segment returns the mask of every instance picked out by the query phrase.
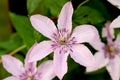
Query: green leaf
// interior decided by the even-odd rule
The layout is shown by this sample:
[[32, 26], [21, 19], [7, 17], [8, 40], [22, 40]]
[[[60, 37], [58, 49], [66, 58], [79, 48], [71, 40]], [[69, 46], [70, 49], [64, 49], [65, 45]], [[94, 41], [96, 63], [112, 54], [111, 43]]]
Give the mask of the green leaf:
[[22, 44], [23, 46], [23, 42], [20, 36], [16, 33], [14, 33], [14, 35], [13, 33], [8, 41], [0, 41], [0, 49], [3, 49], [9, 51], [13, 50], [21, 46]]
[[28, 48], [31, 47], [31, 44], [32, 46], [35, 41], [35, 38], [33, 34], [34, 30], [32, 26], [31, 25], [30, 20], [29, 22], [29, 17], [19, 15], [13, 14], [15, 13], [10, 13], [10, 16], [13, 24], [16, 30], [23, 40], [24, 44], [27, 45]]
[[96, 10], [104, 16], [104, 17], [109, 19], [110, 18], [110, 14], [109, 14], [107, 9], [104, 3], [100, 0], [90, 0], [87, 5], [87, 6], [92, 8]]
[[85, 6], [82, 6], [78, 7], [75, 11], [73, 15], [73, 22], [75, 27], [75, 23], [77, 25], [90, 23], [91, 24], [96, 24], [101, 23], [105, 21], [105, 19], [102, 15], [101, 13], [100, 13], [96, 10], [92, 8]]
[[27, 4], [28, 12], [30, 15], [31, 13], [34, 14], [39, 13], [45, 15], [50, 15], [50, 14], [55, 16], [59, 16], [58, 15], [60, 12], [63, 5], [68, 1], [70, 0], [51, 0], [53, 1], [49, 0], [27, 0]]
[[0, 63], [0, 80], [2, 80], [7, 77], [11, 75], [11, 74], [6, 71]]
[[39, 5], [39, 3], [43, 0], [27, 0], [27, 5], [28, 13], [31, 14]]

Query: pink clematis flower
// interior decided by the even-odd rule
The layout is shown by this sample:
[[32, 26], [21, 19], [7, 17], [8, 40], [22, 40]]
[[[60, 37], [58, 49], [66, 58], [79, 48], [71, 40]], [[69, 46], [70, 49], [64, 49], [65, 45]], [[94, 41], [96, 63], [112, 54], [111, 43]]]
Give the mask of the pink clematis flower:
[[31, 16], [30, 19], [32, 26], [38, 31], [42, 34], [50, 39], [52, 40], [50, 40], [44, 41], [39, 43], [34, 49], [30, 55], [29, 63], [30, 62], [40, 60], [47, 56], [48, 55], [52, 52], [54, 51], [53, 63], [55, 72], [59, 79], [62, 79], [65, 74], [67, 71], [67, 58], [69, 54], [74, 60], [76, 62], [84, 66], [91, 66], [95, 65], [95, 61], [93, 56], [89, 49], [85, 46], [82, 44], [80, 44], [78, 43], [89, 42], [98, 37], [98, 33], [95, 27], [91, 25], [83, 25], [77, 26], [73, 31], [71, 35], [72, 25], [72, 19], [73, 9], [72, 4], [71, 2], [67, 2], [63, 7], [59, 16], [58, 21], [57, 28], [55, 25], [49, 18], [38, 14], [34, 15]]
[[94, 71], [103, 67], [106, 67], [112, 79], [113, 80], [120, 80], [120, 35], [119, 33], [115, 41], [113, 40], [114, 38], [114, 28], [119, 28], [120, 26], [120, 16], [118, 17], [114, 20], [113, 21], [112, 23], [108, 22], [105, 24], [106, 26], [107, 27], [103, 28], [103, 37], [106, 37], [107, 39], [107, 44], [101, 43], [103, 42], [97, 41], [90, 44], [97, 50], [99, 51], [94, 55], [96, 56], [94, 56], [96, 60], [96, 64], [98, 64], [94, 67], [87, 67], [86, 71], [89, 72]]
[[[22, 64], [21, 61], [20, 61], [17, 59], [9, 55], [3, 55], [2, 58], [3, 67], [10, 73], [14, 76], [11, 76], [7, 78], [3, 79], [6, 80], [53, 80], [51, 79], [55, 77], [55, 74], [53, 68], [53, 61], [51, 60], [46, 61], [41, 64], [37, 69], [36, 66], [36, 62], [28, 62], [29, 55], [31, 52], [33, 48], [33, 46], [28, 52], [28, 53], [25, 60], [25, 65]], [[35, 44], [34, 47], [36, 46]]]

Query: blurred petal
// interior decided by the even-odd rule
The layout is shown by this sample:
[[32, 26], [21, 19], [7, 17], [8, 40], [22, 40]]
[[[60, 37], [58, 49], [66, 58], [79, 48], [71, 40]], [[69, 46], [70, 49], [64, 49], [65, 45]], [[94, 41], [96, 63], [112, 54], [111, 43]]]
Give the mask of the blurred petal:
[[33, 74], [35, 74], [37, 68], [36, 67], [36, 63], [38, 62], [34, 61], [36, 62], [28, 62], [29, 58], [30, 60], [30, 55], [32, 51], [38, 44], [39, 43], [35, 43], [29, 50], [26, 55], [25, 62], [25, 69], [27, 72], [31, 72], [33, 76]]
[[[110, 28], [120, 28], [120, 16], [119, 16], [115, 19], [114, 19], [110, 25]], [[120, 1], [119, 2], [120, 4]]]
[[47, 37], [51, 39], [52, 39], [53, 32], [54, 34], [57, 30], [56, 27], [53, 22], [52, 20], [51, 20], [47, 17], [37, 14], [38, 15], [34, 15], [30, 17], [30, 20], [33, 27], [42, 34]]
[[54, 43], [51, 41], [43, 41], [41, 42], [33, 48], [30, 54], [29, 55], [29, 62], [32, 62], [43, 59], [45, 57], [50, 54], [53, 50], [51, 45]]
[[75, 38], [78, 44], [79, 43], [86, 42], [90, 42], [95, 40], [99, 38], [98, 32], [96, 28], [94, 26], [90, 25], [82, 25], [78, 26], [74, 29], [73, 34], [72, 34], [70, 39], [73, 38]]
[[65, 28], [66, 29], [69, 31], [70, 34], [72, 27], [72, 18], [73, 10], [72, 3], [71, 2], [67, 2], [63, 7], [59, 16], [58, 23], [57, 27], [58, 25], [58, 29], [60, 29], [60, 30]]
[[118, 56], [114, 56], [116, 57], [112, 60], [111, 61], [107, 66], [107, 69], [112, 79], [113, 80], [119, 80], [120, 78], [120, 57]]
[[99, 51], [103, 51], [104, 45], [105, 47], [104, 42], [103, 44], [99, 38], [98, 40], [90, 42], [90, 45], [95, 49]]
[[8, 77], [2, 80], [22, 80], [17, 78], [18, 77], [11, 76], [9, 77]]
[[10, 73], [15, 76], [19, 77], [21, 75], [25, 72], [23, 65], [19, 60], [9, 55], [3, 55], [2, 58], [3, 67]]
[[51, 60], [50, 60], [43, 62], [38, 68], [36, 76], [35, 74], [36, 78], [38, 78], [40, 80], [53, 80], [51, 79], [55, 77], [55, 75], [53, 65], [53, 61]]
[[90, 66], [95, 66], [95, 61], [94, 57], [90, 51], [87, 47], [81, 44], [77, 44], [72, 46], [72, 51], [74, 52], [70, 53], [71, 57], [75, 60], [74, 61], [82, 65], [87, 67]]
[[105, 54], [102, 52], [98, 52], [94, 55], [96, 62], [96, 66], [94, 67], [87, 67], [86, 71], [89, 72], [94, 71], [106, 66], [108, 64], [109, 60], [108, 58], [105, 58]]
[[106, 27], [102, 29], [102, 37], [107, 37], [107, 31]]
[[67, 70], [67, 61], [68, 53], [60, 53], [60, 49], [56, 49], [54, 52], [54, 58], [53, 62], [56, 75], [58, 76], [60, 80], [62, 80], [63, 76], [66, 74]]
[[109, 36], [108, 32], [109, 32], [111, 37], [114, 37], [114, 33], [113, 35], [114, 31], [112, 27], [111, 29], [110, 26], [111, 22], [109, 21], [108, 20], [105, 24], [105, 28], [102, 29], [102, 37], [106, 37]]
[[120, 9], [120, 0], [108, 0], [109, 2], [115, 6]]

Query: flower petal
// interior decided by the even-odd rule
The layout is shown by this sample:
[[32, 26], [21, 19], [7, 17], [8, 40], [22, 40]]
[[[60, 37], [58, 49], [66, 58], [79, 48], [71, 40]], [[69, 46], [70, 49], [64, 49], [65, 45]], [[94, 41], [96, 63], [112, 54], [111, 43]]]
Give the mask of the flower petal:
[[98, 40], [90, 42], [90, 45], [95, 49], [99, 51], [103, 51], [104, 45], [105, 47], [104, 42], [103, 44], [99, 38]]
[[[112, 29], [116, 28], [120, 28], [120, 16], [119, 16], [115, 19], [114, 19], [110, 25], [110, 28], [114, 28]], [[113, 31], [113, 33], [114, 33], [114, 32]]]
[[8, 77], [2, 80], [22, 80], [17, 78], [18, 77], [11, 76], [9, 77]]
[[94, 71], [106, 66], [108, 64], [109, 60], [108, 58], [105, 58], [105, 54], [102, 52], [98, 52], [94, 55], [96, 62], [96, 66], [94, 67], [87, 67], [86, 71], [89, 72]]
[[68, 33], [71, 33], [72, 25], [72, 18], [73, 10], [72, 3], [71, 2], [67, 2], [63, 7], [59, 16], [58, 21], [58, 26], [57, 24], [58, 28], [59, 30], [60, 28], [60, 30], [65, 28], [66, 29], [68, 30]]
[[28, 62], [32, 62], [43, 59], [45, 57], [50, 54], [53, 50], [51, 45], [54, 43], [51, 41], [43, 41], [41, 42], [33, 48], [30, 54], [29, 53], [29, 58]]
[[106, 37], [110, 36], [110, 37], [114, 38], [114, 30], [115, 29], [111, 28], [110, 27], [111, 22], [109, 21], [108, 20], [105, 24], [105, 26], [102, 30], [102, 37]]
[[37, 14], [38, 15], [32, 15], [30, 18], [31, 23], [34, 28], [42, 34], [47, 37], [51, 39], [54, 39], [52, 38], [53, 32], [54, 34], [57, 30], [56, 27], [53, 22], [52, 20], [51, 20], [47, 17]]
[[120, 9], [120, 0], [108, 0], [109, 2], [115, 6]]
[[55, 77], [55, 75], [53, 65], [53, 61], [52, 60], [48, 60], [48, 61], [43, 62], [38, 68], [37, 72], [35, 76], [36, 79], [43, 80], [53, 80], [51, 79]]
[[81, 44], [76, 44], [72, 46], [72, 51], [74, 52], [70, 53], [71, 57], [75, 60], [74, 61], [84, 66], [88, 66], [86, 67], [91, 66], [95, 66], [95, 61], [94, 57], [90, 51], [87, 47]]
[[63, 76], [67, 73], [67, 61], [68, 53], [63, 53], [65, 54], [61, 53], [60, 54], [60, 49], [56, 49], [54, 52], [54, 58], [53, 62], [56, 75], [58, 76], [60, 80], [62, 80]]
[[119, 56], [114, 56], [116, 57], [112, 60], [111, 61], [107, 66], [107, 69], [112, 79], [113, 80], [119, 80], [120, 78], [120, 60]]
[[76, 38], [74, 39], [78, 42], [76, 43], [89, 42], [94, 41], [99, 38], [98, 32], [96, 28], [94, 26], [90, 25], [79, 25], [81, 26], [77, 26], [74, 30], [72, 35], [71, 36], [70, 41], [72, 38]]
[[36, 69], [36, 63], [38, 62], [34, 61], [36, 62], [28, 62], [29, 58], [30, 60], [30, 55], [32, 51], [38, 44], [39, 43], [35, 43], [29, 50], [26, 55], [25, 62], [25, 69], [27, 72], [31, 72], [32, 74], [30, 75], [34, 75], [36, 72], [37, 67]]
[[3, 67], [10, 73], [15, 76], [19, 77], [20, 76], [24, 73], [25, 73], [25, 71], [22, 63], [17, 59], [9, 55], [3, 55], [2, 58]]

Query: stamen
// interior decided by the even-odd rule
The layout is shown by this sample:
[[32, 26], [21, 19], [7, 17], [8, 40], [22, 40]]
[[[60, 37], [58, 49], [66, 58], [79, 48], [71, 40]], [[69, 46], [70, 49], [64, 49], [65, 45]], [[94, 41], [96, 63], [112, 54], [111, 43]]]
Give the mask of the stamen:
[[105, 49], [106, 57], [110, 57], [108, 58], [113, 59], [115, 55], [115, 49], [113, 45], [107, 45]]
[[66, 40], [64, 37], [61, 37], [59, 40], [61, 45], [65, 45], [67, 41]]
[[112, 53], [115, 51], [115, 48], [111, 46], [109, 46], [109, 50], [111, 54]]
[[26, 80], [33, 80], [31, 76], [28, 76]]

